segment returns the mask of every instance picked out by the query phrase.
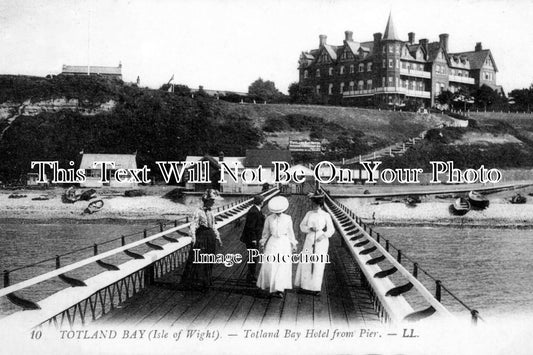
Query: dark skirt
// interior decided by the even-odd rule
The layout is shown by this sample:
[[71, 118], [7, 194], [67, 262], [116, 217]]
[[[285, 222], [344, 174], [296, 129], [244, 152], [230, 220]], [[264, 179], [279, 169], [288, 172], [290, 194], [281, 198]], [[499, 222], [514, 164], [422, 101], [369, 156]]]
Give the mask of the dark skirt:
[[182, 277], [182, 284], [189, 286], [202, 286], [204, 287], [212, 285], [212, 275], [213, 263], [208, 263], [204, 264], [194, 263], [194, 253], [193, 249], [199, 249], [199, 253], [204, 254], [216, 254], [217, 244], [216, 235], [213, 229], [201, 226], [196, 231], [196, 243], [191, 247], [186, 265]]

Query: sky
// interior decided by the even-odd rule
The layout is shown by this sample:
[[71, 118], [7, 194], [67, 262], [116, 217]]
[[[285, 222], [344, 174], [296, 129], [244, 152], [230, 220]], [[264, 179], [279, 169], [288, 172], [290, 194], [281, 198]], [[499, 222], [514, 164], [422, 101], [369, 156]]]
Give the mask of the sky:
[[371, 41], [375, 32], [384, 32], [388, 16], [392, 12], [397, 33], [406, 41], [408, 32], [415, 32], [417, 41], [423, 37], [436, 42], [440, 33], [448, 33], [450, 52], [473, 50], [476, 42], [482, 42], [484, 49], [491, 49], [498, 68], [497, 81], [508, 92], [516, 88], [529, 87], [533, 80], [533, 44], [531, 21], [533, 17], [533, 0], [408, 0], [404, 1], [382, 0], [367, 1], [353, 0], [237, 0], [233, 1], [211, 0], [47, 0], [0, 0], [0, 74], [45, 75], [59, 73], [63, 64], [116, 66], [122, 62], [124, 81], [135, 81], [139, 75], [142, 86], [156, 88], [165, 83], [174, 75], [174, 83], [199, 88], [247, 92], [249, 84], [260, 77], [274, 82], [279, 90], [286, 93], [289, 85], [298, 80], [297, 64], [300, 53], [318, 47], [318, 34], [327, 34], [327, 44], [342, 45], [345, 30], [352, 30], [356, 41]]

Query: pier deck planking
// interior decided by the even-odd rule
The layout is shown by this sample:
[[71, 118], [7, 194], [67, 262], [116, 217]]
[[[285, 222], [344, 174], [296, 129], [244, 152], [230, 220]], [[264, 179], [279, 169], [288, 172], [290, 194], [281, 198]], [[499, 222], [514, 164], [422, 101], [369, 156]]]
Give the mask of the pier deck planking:
[[[331, 239], [329, 253], [331, 263], [326, 266], [321, 296], [299, 293], [297, 289], [287, 290], [284, 298], [270, 298], [268, 294], [259, 290], [252, 284], [246, 282], [247, 269], [245, 247], [239, 240], [243, 224], [226, 226], [220, 231], [224, 244], [218, 251], [224, 253], [243, 253], [243, 263], [228, 267], [215, 264], [213, 272], [213, 285], [207, 291], [187, 290], [180, 287], [179, 282], [182, 269], [173, 272], [141, 292], [116, 309], [99, 319], [97, 323], [103, 324], [147, 326], [166, 325], [194, 328], [210, 326], [238, 328], [309, 326], [339, 327], [368, 325], [380, 322], [373, 308], [369, 293], [361, 284], [359, 270], [344, 247], [339, 235], [335, 233]], [[312, 206], [306, 196], [291, 196], [288, 213], [293, 219], [295, 233], [301, 249], [305, 235], [299, 231], [299, 224], [305, 214]], [[296, 271], [296, 265], [293, 266], [293, 277]]]

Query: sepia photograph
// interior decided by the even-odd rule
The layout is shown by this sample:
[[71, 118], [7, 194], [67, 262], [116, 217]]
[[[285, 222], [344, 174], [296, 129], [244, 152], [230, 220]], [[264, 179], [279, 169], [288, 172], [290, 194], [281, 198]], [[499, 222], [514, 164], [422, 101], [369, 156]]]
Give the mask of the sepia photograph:
[[533, 80], [532, 0], [292, 0], [0, 0], [0, 330], [1, 354], [322, 354], [392, 355], [409, 354], [528, 355], [533, 353]]

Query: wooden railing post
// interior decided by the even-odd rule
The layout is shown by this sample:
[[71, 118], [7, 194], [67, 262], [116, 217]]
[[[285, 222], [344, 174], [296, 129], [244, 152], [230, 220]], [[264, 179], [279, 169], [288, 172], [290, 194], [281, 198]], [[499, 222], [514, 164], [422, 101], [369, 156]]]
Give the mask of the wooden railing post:
[[10, 284], [10, 274], [8, 270], [4, 270], [4, 288], [9, 286]]
[[471, 310], [472, 322], [473, 325], [477, 325], [478, 320], [479, 316], [479, 314], [477, 310]]
[[437, 280], [435, 281], [436, 285], [435, 297], [440, 303], [441, 299], [441, 281], [439, 280]]
[[416, 279], [418, 276], [418, 263], [415, 262], [413, 266], [413, 275]]
[[58, 255], [56, 255], [55, 263], [56, 267], [56, 269], [59, 269], [61, 267], [60, 264], [60, 256]]

